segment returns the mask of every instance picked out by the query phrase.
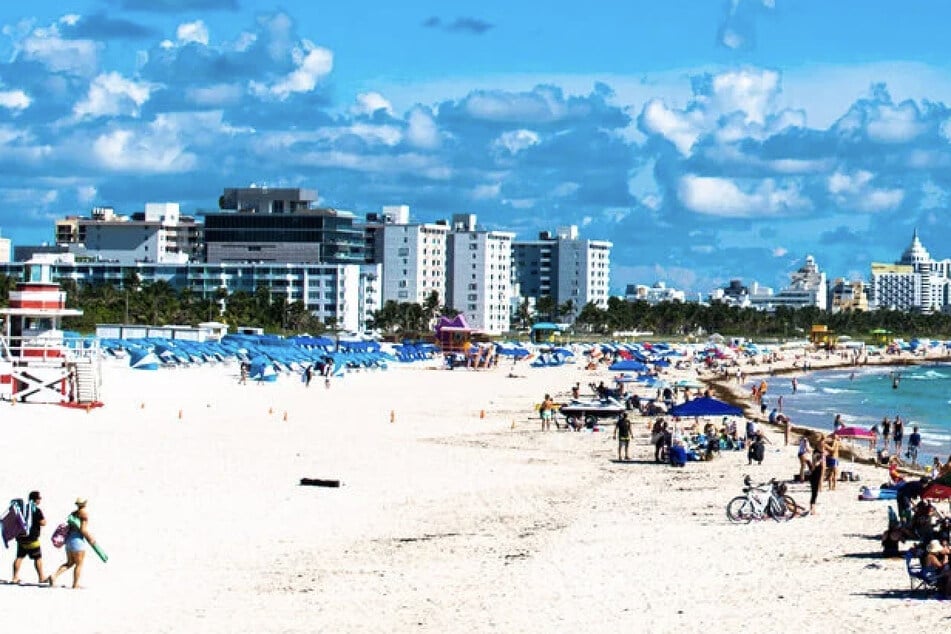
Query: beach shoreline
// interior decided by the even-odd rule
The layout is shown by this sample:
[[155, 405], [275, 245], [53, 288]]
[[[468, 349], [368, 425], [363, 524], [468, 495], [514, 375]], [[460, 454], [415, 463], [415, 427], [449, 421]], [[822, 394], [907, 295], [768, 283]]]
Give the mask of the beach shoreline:
[[[534, 406], [548, 392], [563, 401], [573, 384], [612, 380], [606, 365], [589, 372], [579, 364], [537, 369], [523, 363], [476, 371], [443, 371], [434, 363], [350, 373], [327, 388], [285, 374], [272, 384], [238, 385], [236, 364], [140, 372], [113, 361], [104, 365], [103, 407], [88, 412], [35, 404], [4, 408], [9, 451], [4, 496], [16, 497], [41, 489], [49, 524], [41, 537], [47, 569], [59, 564], [65, 555], [49, 545], [49, 533], [79, 495], [89, 497], [90, 528], [111, 557], [107, 564], [88, 558], [82, 591], [0, 585], [0, 598], [34, 617], [40, 630], [76, 632], [165, 631], [292, 632], [492, 631], [559, 632], [633, 628], [645, 631], [776, 631], [775, 623], [798, 623], [806, 613], [811, 622], [849, 632], [889, 628], [899, 607], [910, 609], [917, 626], [941, 626], [947, 604], [910, 595], [902, 559], [881, 559], [878, 536], [887, 523], [886, 502], [857, 502], [858, 486], [879, 482], [881, 471], [859, 463], [849, 466], [863, 481], [839, 483], [836, 491], [820, 493], [817, 517], [739, 526], [728, 523], [723, 508], [742, 486], [742, 477], [789, 479], [799, 469], [794, 446], [770, 445], [763, 465], [748, 465], [745, 451], [726, 451], [718, 458], [677, 469], [654, 462], [647, 417], [636, 417], [630, 462], [619, 462], [610, 425], [596, 432], [542, 431]], [[340, 488], [299, 486], [304, 477], [340, 480]], [[807, 486], [790, 482], [790, 493], [802, 503], [809, 499]], [[696, 371], [670, 369], [665, 378], [696, 378]], [[2, 551], [0, 577], [7, 578], [12, 551]], [[761, 608], [771, 626], [749, 624]], [[723, 597], [742, 591], [746, 608]]]

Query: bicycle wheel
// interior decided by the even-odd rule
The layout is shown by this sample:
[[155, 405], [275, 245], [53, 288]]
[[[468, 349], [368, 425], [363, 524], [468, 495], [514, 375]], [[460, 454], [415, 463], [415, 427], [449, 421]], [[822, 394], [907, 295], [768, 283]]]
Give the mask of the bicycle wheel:
[[737, 496], [730, 501], [726, 508], [726, 513], [729, 520], [734, 523], [750, 523], [754, 516], [754, 512], [752, 502], [745, 496]]
[[767, 505], [767, 514], [777, 522], [791, 520], [795, 515], [795, 503], [794, 500], [791, 508], [785, 500], [786, 496], [779, 497], [771, 496]]
[[792, 496], [788, 495], [782, 496], [787, 508], [792, 512], [792, 517], [802, 517], [808, 515], [809, 513], [808, 509], [798, 505]]

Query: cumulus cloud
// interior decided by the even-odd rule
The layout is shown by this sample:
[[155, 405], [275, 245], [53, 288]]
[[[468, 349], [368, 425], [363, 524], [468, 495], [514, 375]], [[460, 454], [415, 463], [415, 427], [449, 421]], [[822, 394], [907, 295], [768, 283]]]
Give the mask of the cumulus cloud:
[[115, 72], [110, 72], [99, 75], [92, 80], [85, 98], [74, 106], [73, 113], [76, 118], [112, 116], [119, 115], [139, 116], [141, 106], [148, 100], [154, 87], [148, 83], [130, 80]]
[[424, 149], [435, 149], [440, 145], [441, 139], [437, 125], [431, 114], [426, 108], [418, 107], [409, 112], [406, 135], [406, 139], [413, 147]]
[[283, 100], [295, 93], [303, 93], [312, 91], [320, 80], [331, 72], [333, 65], [333, 53], [327, 49], [317, 46], [308, 40], [303, 40], [300, 46], [295, 47], [292, 53], [295, 69], [268, 87], [259, 82], [251, 82], [251, 88], [254, 93], [260, 96], [268, 96]]
[[765, 179], [743, 188], [740, 184], [730, 179], [687, 174], [680, 179], [678, 195], [682, 203], [688, 208], [698, 213], [735, 218], [748, 218], [768, 216], [801, 211], [810, 207], [810, 202], [802, 196], [797, 186], [793, 183], [780, 184], [771, 179]]
[[378, 111], [382, 111], [389, 115], [393, 116], [393, 111], [392, 104], [381, 94], [377, 92], [369, 92], [365, 93], [359, 93], [356, 97], [356, 102], [350, 109], [351, 114], [358, 115], [371, 115]]
[[54, 24], [50, 26], [33, 29], [19, 44], [19, 50], [24, 59], [40, 62], [52, 71], [78, 75], [92, 75], [98, 67], [99, 46], [93, 40], [83, 39], [67, 39], [62, 37], [58, 25]]
[[30, 97], [23, 90], [14, 90], [6, 91], [0, 90], [0, 107], [10, 110], [18, 111], [23, 110], [29, 107], [31, 103]]
[[176, 30], [176, 36], [180, 44], [196, 43], [207, 47], [209, 41], [209, 34], [206, 24], [201, 20], [197, 20], [192, 22], [183, 23], [178, 26]]
[[539, 135], [531, 130], [520, 129], [518, 130], [509, 130], [502, 133], [492, 144], [496, 147], [502, 149], [513, 155], [539, 143], [540, 139]]
[[829, 177], [828, 188], [834, 201], [840, 206], [864, 212], [879, 212], [895, 209], [900, 205], [905, 195], [904, 191], [899, 188], [877, 188], [873, 186], [874, 174], [864, 170], [860, 170], [850, 174], [838, 172]]

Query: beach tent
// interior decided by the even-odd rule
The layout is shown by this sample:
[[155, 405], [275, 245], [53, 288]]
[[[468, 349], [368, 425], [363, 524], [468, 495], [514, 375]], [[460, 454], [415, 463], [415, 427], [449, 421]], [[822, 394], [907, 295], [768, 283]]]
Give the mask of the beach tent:
[[143, 348], [132, 348], [129, 352], [129, 366], [134, 369], [143, 370], [157, 370], [159, 365], [159, 360], [153, 352]]
[[711, 397], [700, 397], [675, 406], [667, 413], [672, 416], [683, 417], [714, 416], [739, 416], [743, 414], [742, 409]]
[[618, 361], [609, 366], [609, 371], [644, 371], [648, 369], [646, 365], [633, 359], [631, 360]]

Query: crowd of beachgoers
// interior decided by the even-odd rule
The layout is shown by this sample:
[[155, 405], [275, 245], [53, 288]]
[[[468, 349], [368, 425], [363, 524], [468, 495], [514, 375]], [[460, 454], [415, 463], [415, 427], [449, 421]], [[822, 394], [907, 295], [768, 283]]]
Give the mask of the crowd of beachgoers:
[[[233, 360], [140, 372], [120, 358], [103, 363], [102, 408], [86, 410], [34, 405], [10, 407], [6, 411], [8, 446], [22, 448], [5, 456], [7, 496], [42, 490], [47, 517], [66, 515], [79, 495], [89, 500], [91, 529], [109, 552], [109, 561], [86, 560], [80, 593], [38, 590], [27, 565], [19, 572], [23, 586], [0, 585], [0, 591], [41, 629], [85, 631], [191, 631], [558, 631], [629, 628], [646, 631], [763, 630], [807, 622], [850, 632], [892, 627], [897, 606], [918, 627], [941, 627], [948, 610], [932, 593], [911, 592], [905, 559], [884, 556], [920, 544], [919, 566], [942, 556], [923, 532], [946, 514], [940, 503], [900, 513], [896, 500], [859, 500], [863, 486], [881, 492], [892, 477], [884, 466], [856, 461], [842, 448], [840, 471], [851, 477], [823, 482], [813, 513], [809, 513], [810, 486], [799, 455], [800, 424], [774, 425], [752, 398], [751, 386], [804, 376], [807, 371], [849, 364], [911, 363], [945, 357], [944, 349], [868, 357], [798, 348], [698, 354], [699, 347], [625, 347], [607, 345], [566, 346], [560, 363], [531, 364], [541, 355], [502, 355], [495, 364], [452, 366], [439, 356], [381, 367], [345, 366], [329, 388], [308, 385], [301, 372], [283, 371], [275, 382], [241, 380], [240, 364]], [[727, 518], [727, 504], [742, 492], [746, 475], [756, 484], [779, 480], [802, 509], [792, 520], [735, 524]], [[606, 416], [589, 426], [584, 414], [572, 418], [577, 432], [569, 432], [560, 406], [593, 396], [600, 387], [617, 391], [629, 428]], [[667, 416], [666, 387], [671, 407], [712, 396], [740, 412], [692, 422]], [[613, 381], [641, 371], [609, 369], [617, 361], [644, 362], [655, 381]], [[686, 439], [684, 467], [669, 466], [675, 438]], [[545, 432], [538, 407], [547, 393], [555, 412]], [[751, 456], [748, 423], [763, 439], [762, 453]], [[660, 431], [672, 436], [664, 456], [652, 441]], [[47, 530], [40, 535], [45, 558], [55, 554]], [[16, 553], [2, 550], [0, 565], [8, 570]]]

